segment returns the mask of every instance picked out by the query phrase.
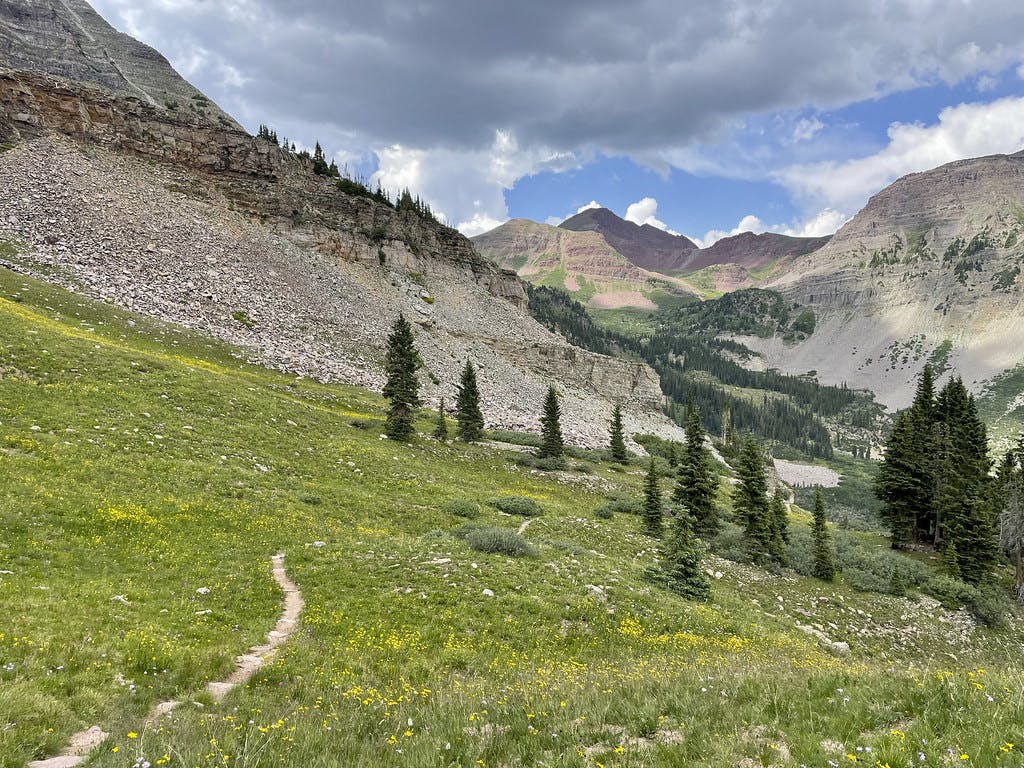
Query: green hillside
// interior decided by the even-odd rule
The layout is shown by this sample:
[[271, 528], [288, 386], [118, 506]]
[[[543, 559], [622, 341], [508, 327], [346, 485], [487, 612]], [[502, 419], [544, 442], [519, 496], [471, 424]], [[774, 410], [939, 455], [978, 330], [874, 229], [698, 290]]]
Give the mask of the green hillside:
[[[656, 550], [630, 513], [602, 519], [592, 513], [615, 493], [638, 494], [643, 473], [592, 460], [576, 472], [544, 474], [516, 465], [516, 453], [491, 445], [440, 444], [421, 435], [408, 446], [381, 439], [382, 400], [362, 389], [321, 384], [247, 365], [239, 351], [0, 269], [0, 685], [0, 768], [57, 753], [73, 732], [96, 724], [110, 735], [88, 762], [95, 766], [405, 766], [910, 765], [1021, 766], [1020, 724], [1024, 722], [1019, 623], [989, 630], [917, 593], [934, 579], [933, 564], [893, 553], [879, 537], [834, 530], [846, 576], [831, 585], [785, 570], [773, 573], [711, 555], [705, 563], [715, 576], [709, 604], [688, 604], [644, 580]], [[250, 683], [216, 704], [203, 687], [230, 674], [237, 656], [263, 639], [278, 617], [282, 597], [270, 575], [270, 557], [280, 551], [306, 602], [298, 630]], [[545, 509], [522, 532], [526, 552], [521, 558], [470, 549], [466, 525], [497, 526], [509, 540], [524, 522], [483, 503], [507, 495], [531, 497]], [[901, 575], [911, 598], [861, 591], [870, 568]], [[798, 571], [807, 554], [807, 515], [794, 509], [790, 557]], [[171, 698], [183, 703], [168, 717], [144, 724], [152, 705]], [[471, 522], [444, 509], [454, 499], [482, 504]], [[736, 552], [734, 525], [714, 548]], [[434, 426], [425, 410], [418, 429], [428, 435]]]

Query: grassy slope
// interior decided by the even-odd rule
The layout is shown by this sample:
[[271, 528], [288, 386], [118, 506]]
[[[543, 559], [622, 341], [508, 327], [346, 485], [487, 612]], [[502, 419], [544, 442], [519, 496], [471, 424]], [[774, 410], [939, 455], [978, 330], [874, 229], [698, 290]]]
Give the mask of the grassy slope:
[[[692, 606], [647, 585], [642, 576], [654, 553], [631, 516], [598, 521], [590, 513], [605, 498], [584, 485], [517, 470], [504, 452], [417, 440], [411, 447], [380, 440], [376, 430], [351, 425], [380, 419], [380, 400], [362, 389], [319, 385], [244, 365], [223, 347], [0, 270], [0, 571], [0, 669], [0, 767], [56, 751], [74, 729], [98, 723], [111, 733], [93, 764], [120, 767], [142, 758], [169, 765], [607, 765], [809, 764], [850, 762], [939, 765], [952, 753], [958, 765], [1017, 765], [1019, 725], [1024, 719], [1018, 636], [977, 630], [962, 638], [934, 612], [910, 603], [719, 561], [712, 603]], [[533, 495], [548, 509], [525, 533], [540, 554], [522, 561], [473, 552], [447, 533], [463, 521], [438, 509], [449, 498], [485, 499], [502, 494]], [[273, 625], [280, 597], [270, 580], [268, 558], [280, 549], [307, 602], [301, 628], [272, 666], [218, 707], [198, 692]], [[156, 701], [171, 697], [190, 700], [161, 728], [142, 731], [139, 718]], [[814, 623], [853, 647], [853, 655], [834, 658], [794, 622]], [[638, 478], [603, 467], [589, 483], [638, 485]], [[489, 510], [481, 520], [512, 529], [520, 522]]]

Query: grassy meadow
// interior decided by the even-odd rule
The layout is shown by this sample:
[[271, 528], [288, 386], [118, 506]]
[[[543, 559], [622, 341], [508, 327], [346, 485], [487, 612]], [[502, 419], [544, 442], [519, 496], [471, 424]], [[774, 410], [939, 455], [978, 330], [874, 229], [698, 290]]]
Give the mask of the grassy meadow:
[[[895, 597], [709, 557], [715, 583], [709, 604], [688, 604], [643, 579], [657, 552], [633, 515], [593, 516], [614, 492], [638, 493], [642, 470], [598, 464], [590, 472], [542, 473], [515, 464], [513, 452], [486, 445], [440, 444], [421, 435], [408, 446], [380, 439], [383, 400], [363, 389], [325, 385], [248, 365], [234, 349], [0, 269], [0, 768], [57, 753], [73, 732], [96, 724], [111, 735], [89, 759], [92, 766], [588, 766], [1024, 766], [1024, 682], [1019, 624], [989, 630], [918, 595]], [[270, 574], [270, 557], [278, 551], [307, 602], [296, 633], [250, 683], [216, 705], [204, 691], [205, 682], [226, 677], [239, 654], [262, 639], [277, 619], [281, 598]], [[525, 518], [503, 514], [484, 502], [506, 495], [532, 497], [545, 509], [521, 534], [529, 549], [522, 558], [475, 550], [467, 544], [466, 524], [518, 530]], [[146, 711], [166, 698], [184, 702], [169, 716], [143, 728]], [[472, 521], [444, 508], [456, 499], [481, 503]], [[797, 513], [793, 533], [806, 532], [808, 518]], [[426, 412], [419, 432], [434, 428]]]

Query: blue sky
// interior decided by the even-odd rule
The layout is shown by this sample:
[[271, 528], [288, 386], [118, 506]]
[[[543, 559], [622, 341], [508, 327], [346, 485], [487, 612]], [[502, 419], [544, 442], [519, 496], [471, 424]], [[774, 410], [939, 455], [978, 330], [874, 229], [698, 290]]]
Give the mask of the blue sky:
[[176, 68], [251, 130], [264, 122], [305, 147], [317, 140], [343, 165], [394, 190], [408, 186], [466, 234], [478, 234], [514, 216], [557, 222], [594, 200], [629, 218], [690, 236], [703, 244], [744, 229], [814, 235], [831, 233], [895, 177], [961, 158], [1024, 149], [1024, 4], [1009, 0], [869, 0], [855, 3], [822, 3], [818, 0], [692, 0], [682, 13], [674, 0], [577, 0], [480, 3], [476, 0], [376, 0], [240, 0], [228, 4], [194, 0], [95, 0], [95, 6], [112, 24], [161, 50]]

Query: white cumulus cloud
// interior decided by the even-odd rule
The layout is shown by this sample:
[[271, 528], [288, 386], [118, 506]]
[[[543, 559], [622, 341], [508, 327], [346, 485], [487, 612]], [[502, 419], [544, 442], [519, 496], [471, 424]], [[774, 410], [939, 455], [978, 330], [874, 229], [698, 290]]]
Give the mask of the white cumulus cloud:
[[595, 200], [591, 200], [590, 202], [584, 205], [579, 207], [576, 212], [577, 214], [582, 213], [587, 210], [594, 209], [598, 209], [604, 207]]
[[1009, 97], [986, 103], [963, 104], [943, 109], [934, 125], [893, 123], [888, 130], [888, 144], [876, 154], [841, 162], [831, 161], [790, 166], [776, 173], [776, 180], [812, 207], [827, 207], [851, 215], [861, 208], [869, 197], [903, 175], [932, 168], [959, 159], [1020, 151], [1024, 146], [1024, 97]]
[[783, 224], [768, 225], [758, 217], [752, 214], [745, 215], [732, 230], [710, 230], [702, 237], [690, 237], [701, 248], [709, 247], [719, 240], [746, 232], [757, 234], [770, 232], [797, 237], [820, 237], [833, 234], [846, 222], [847, 217], [833, 209], [827, 208], [805, 219], [796, 221], [787, 225]]
[[680, 234], [672, 230], [662, 221], [657, 218], [658, 201], [652, 197], [645, 197], [640, 200], [628, 206], [625, 214], [624, 219], [642, 226], [648, 225], [667, 232], [674, 235]]

